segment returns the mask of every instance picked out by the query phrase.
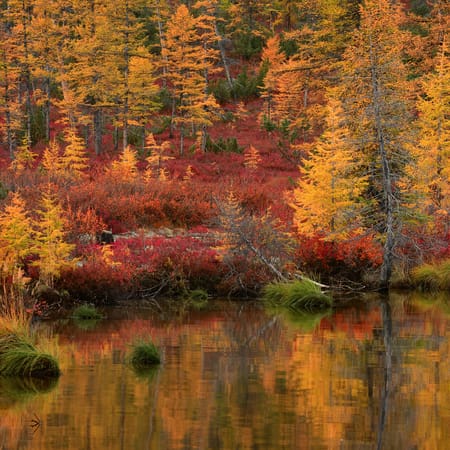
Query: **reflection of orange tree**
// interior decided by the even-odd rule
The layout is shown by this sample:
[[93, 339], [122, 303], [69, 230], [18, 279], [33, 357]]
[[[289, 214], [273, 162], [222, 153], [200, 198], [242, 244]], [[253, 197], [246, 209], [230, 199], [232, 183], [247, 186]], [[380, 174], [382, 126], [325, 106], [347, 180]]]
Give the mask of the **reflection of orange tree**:
[[[30, 403], [30, 411], [39, 409], [41, 417], [49, 417], [45, 433], [33, 436], [33, 449], [47, 449], [45, 439], [64, 438], [68, 450], [80, 448], [80, 442], [90, 442], [92, 448], [119, 448], [121, 440], [130, 448], [200, 448], [200, 442], [207, 448], [234, 448], [251, 449], [256, 442], [269, 448], [305, 448], [315, 446], [333, 449], [341, 442], [352, 445], [376, 442], [373, 426], [378, 421], [383, 381], [383, 359], [384, 345], [381, 333], [381, 313], [376, 305], [363, 313], [354, 309], [325, 320], [312, 332], [305, 332], [267, 316], [253, 308], [234, 309], [226, 312], [193, 313], [184, 319], [168, 324], [153, 316], [127, 320], [105, 320], [94, 330], [87, 332], [67, 329], [65, 334], [78, 344], [71, 350], [74, 356], [65, 363], [59, 389], [49, 394], [50, 402]], [[424, 449], [444, 448], [448, 438], [444, 405], [450, 403], [450, 393], [444, 388], [450, 381], [448, 320], [427, 309], [416, 315], [410, 304], [397, 302], [392, 312], [395, 325], [393, 336], [394, 364], [392, 373], [393, 387], [391, 391], [384, 439], [400, 448], [408, 448], [415, 444]], [[154, 377], [144, 381], [138, 378], [122, 364], [122, 356], [136, 336], [150, 336], [163, 349], [164, 359], [162, 368]], [[1, 424], [13, 432], [6, 445], [14, 448], [25, 423], [10, 411]], [[409, 419], [404, 421], [404, 432], [399, 434], [394, 424], [407, 410]], [[62, 352], [66, 351], [70, 342], [61, 338]], [[441, 409], [434, 409], [435, 400], [440, 401]], [[76, 368], [81, 364], [86, 364], [82, 371]], [[64, 393], [64, 401], [56, 398]]]

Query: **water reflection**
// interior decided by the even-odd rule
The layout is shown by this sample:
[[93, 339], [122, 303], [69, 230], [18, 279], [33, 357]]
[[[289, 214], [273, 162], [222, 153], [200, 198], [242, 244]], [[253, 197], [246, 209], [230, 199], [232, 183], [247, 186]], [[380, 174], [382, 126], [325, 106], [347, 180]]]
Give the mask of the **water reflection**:
[[[117, 318], [103, 321], [94, 328], [82, 329], [72, 322], [53, 324], [54, 329], [60, 336], [63, 372], [57, 387], [48, 393], [32, 396], [19, 403], [0, 401], [0, 448], [57, 449], [213, 449], [445, 449], [450, 441], [449, 430], [450, 416], [449, 315], [448, 300], [397, 294], [389, 299], [373, 298], [354, 307], [321, 316], [293, 316], [274, 311], [265, 311], [254, 305], [225, 302], [215, 311], [193, 313], [177, 321], [163, 320], [147, 311], [117, 311], [108, 314]], [[143, 335], [151, 335], [163, 350], [163, 365], [149, 373], [135, 373], [125, 363], [129, 343]], [[35, 413], [41, 420], [43, 425], [35, 432], [29, 426]]]

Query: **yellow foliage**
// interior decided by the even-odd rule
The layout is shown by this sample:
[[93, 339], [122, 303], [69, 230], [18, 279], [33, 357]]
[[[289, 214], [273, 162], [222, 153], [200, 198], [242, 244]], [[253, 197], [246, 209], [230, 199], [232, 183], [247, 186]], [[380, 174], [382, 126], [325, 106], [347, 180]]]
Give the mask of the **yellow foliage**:
[[22, 140], [22, 145], [19, 146], [16, 151], [14, 160], [11, 162], [11, 166], [12, 170], [19, 174], [26, 169], [30, 169], [32, 167], [37, 155], [31, 149], [31, 144], [26, 137]]
[[183, 181], [188, 181], [192, 179], [194, 175], [195, 174], [191, 165], [188, 165], [186, 171], [186, 172], [183, 178]]
[[78, 137], [72, 129], [67, 129], [65, 138], [67, 145], [62, 155], [61, 162], [62, 169], [66, 177], [76, 179], [81, 178], [84, 174], [85, 169], [88, 167], [88, 159], [84, 143], [82, 139]]
[[137, 158], [136, 151], [129, 146], [127, 146], [120, 155], [118, 160], [114, 161], [111, 168], [112, 175], [119, 177], [122, 181], [132, 180], [137, 177]]
[[63, 208], [49, 187], [48, 191], [43, 192], [41, 202], [41, 207], [38, 212], [39, 216], [35, 223], [36, 235], [34, 250], [39, 259], [33, 263], [39, 268], [40, 274], [40, 279], [49, 286], [53, 287], [55, 278], [59, 278], [62, 268], [73, 266], [74, 260], [70, 260], [70, 256], [75, 246], [66, 242], [65, 240], [67, 225]]
[[411, 149], [416, 159], [416, 163], [414, 175], [419, 191], [423, 193], [425, 200], [424, 207], [432, 211], [438, 209], [450, 211], [450, 77], [450, 62], [444, 41], [440, 54], [436, 57], [436, 70], [423, 80], [422, 84], [425, 96], [419, 99], [417, 106], [419, 113], [419, 118], [417, 122], [419, 127], [419, 137], [418, 144]]
[[44, 149], [42, 160], [41, 164], [42, 164], [43, 169], [47, 172], [50, 177], [55, 177], [59, 175], [62, 168], [62, 164], [61, 159], [59, 152], [60, 150], [58, 144], [54, 140], [50, 142], [49, 146]]
[[148, 166], [145, 173], [145, 177], [147, 180], [153, 178], [156, 174], [156, 178], [160, 178], [162, 174], [161, 170], [165, 162], [174, 158], [167, 153], [170, 151], [170, 141], [165, 141], [158, 145], [155, 140], [153, 134], [149, 134], [146, 139], [146, 148], [150, 149], [151, 153], [146, 159]]
[[361, 207], [359, 197], [367, 185], [367, 179], [358, 175], [356, 169], [358, 164], [354, 149], [350, 143], [348, 128], [342, 125], [342, 108], [337, 100], [330, 99], [328, 106], [327, 129], [311, 154], [309, 159], [301, 169], [301, 177], [297, 187], [294, 191], [294, 221], [299, 233], [306, 235], [321, 234], [331, 239], [344, 239], [351, 230], [353, 234], [358, 227], [358, 214]]
[[245, 152], [244, 157], [244, 165], [250, 170], [256, 170], [258, 166], [261, 161], [261, 157], [259, 151], [252, 145], [250, 145], [249, 149]]
[[18, 193], [13, 193], [9, 202], [5, 207], [4, 211], [0, 213], [0, 268], [2, 277], [15, 274], [23, 258], [31, 253], [33, 231], [31, 219], [29, 218], [24, 201]]

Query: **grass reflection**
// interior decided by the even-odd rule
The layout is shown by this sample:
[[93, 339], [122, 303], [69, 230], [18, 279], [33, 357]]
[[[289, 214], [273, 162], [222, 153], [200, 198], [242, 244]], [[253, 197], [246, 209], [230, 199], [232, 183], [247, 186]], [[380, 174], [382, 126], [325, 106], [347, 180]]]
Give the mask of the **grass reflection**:
[[266, 310], [270, 315], [279, 315], [291, 330], [296, 330], [307, 333], [313, 332], [319, 325], [322, 320], [326, 317], [330, 317], [333, 313], [331, 308], [324, 310], [312, 312], [310, 311], [296, 311], [286, 308], [269, 308]]
[[38, 379], [34, 378], [4, 377], [0, 377], [0, 409], [7, 409], [15, 405], [27, 403], [29, 401], [37, 395], [51, 392], [58, 384], [58, 378]]

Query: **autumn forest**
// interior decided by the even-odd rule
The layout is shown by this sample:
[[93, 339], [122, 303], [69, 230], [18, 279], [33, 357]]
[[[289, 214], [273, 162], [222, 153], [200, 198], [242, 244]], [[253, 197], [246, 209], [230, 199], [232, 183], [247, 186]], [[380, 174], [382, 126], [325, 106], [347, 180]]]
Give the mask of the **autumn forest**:
[[449, 5], [447, 1], [331, 0], [264, 1], [244, 0], [167, 1], [163, 0], [3, 0], [0, 5], [0, 274], [3, 299], [30, 298], [37, 314], [60, 302], [88, 301], [99, 305], [125, 299], [184, 298], [191, 292], [202, 290], [209, 296], [257, 296], [268, 283], [305, 277], [322, 285], [364, 288], [413, 287], [450, 289], [450, 116]]
[[448, 448], [450, 415], [450, 101], [450, 0], [0, 0], [0, 449], [197, 449], [416, 449], [437, 450]]

